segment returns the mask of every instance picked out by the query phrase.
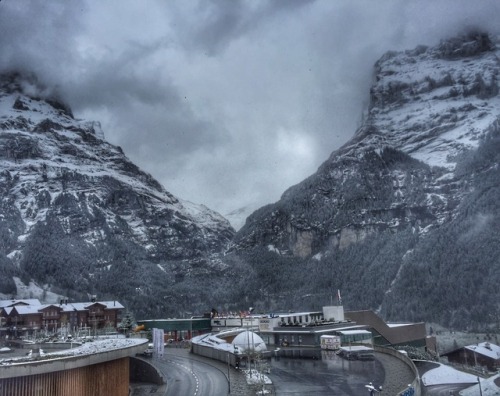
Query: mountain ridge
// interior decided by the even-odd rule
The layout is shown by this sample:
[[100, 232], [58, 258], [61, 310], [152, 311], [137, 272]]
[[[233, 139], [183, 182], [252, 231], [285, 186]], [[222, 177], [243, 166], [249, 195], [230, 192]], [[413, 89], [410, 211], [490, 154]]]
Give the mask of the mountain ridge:
[[351, 140], [333, 152], [314, 174], [285, 191], [278, 202], [261, 207], [250, 215], [237, 233], [221, 215], [171, 195], [155, 180], [128, 160], [119, 148], [106, 143], [99, 124], [75, 119], [70, 108], [43, 86], [39, 94], [36, 83], [0, 83], [4, 93], [0, 95], [0, 161], [4, 170], [0, 175], [1, 208], [0, 231], [1, 291], [14, 292], [15, 284], [7, 279], [20, 278], [27, 285], [32, 279], [67, 296], [89, 292], [113, 296], [143, 317], [176, 316], [208, 310], [215, 305], [226, 311], [250, 304], [258, 310], [318, 309], [341, 289], [346, 309], [375, 309], [387, 320], [431, 321], [456, 328], [478, 327], [491, 328], [500, 317], [498, 284], [500, 219], [498, 164], [500, 160], [500, 114], [498, 79], [500, 71], [498, 39], [477, 31], [441, 42], [438, 46], [386, 53], [375, 65], [369, 105], [362, 124]]
[[[306, 307], [318, 305], [337, 289], [345, 290], [343, 300], [355, 309], [375, 308], [391, 320], [431, 320], [449, 325], [466, 327], [476, 323], [492, 323], [484, 311], [499, 312], [494, 299], [499, 294], [478, 277], [477, 288], [485, 287], [481, 301], [467, 300], [460, 306], [458, 292], [466, 282], [458, 276], [449, 277], [456, 282], [452, 291], [445, 274], [475, 272], [472, 255], [457, 256], [455, 252], [464, 248], [458, 241], [485, 243], [491, 237], [472, 233], [460, 235], [460, 224], [469, 230], [471, 221], [463, 212], [467, 206], [473, 218], [497, 219], [499, 212], [490, 192], [486, 212], [472, 200], [483, 187], [481, 183], [492, 184], [490, 191], [497, 191], [496, 158], [492, 153], [482, 159], [476, 153], [489, 151], [487, 144], [495, 148], [500, 125], [498, 86], [499, 65], [498, 40], [483, 33], [474, 32], [464, 36], [443, 41], [434, 48], [419, 46], [415, 50], [385, 53], [375, 65], [374, 81], [370, 93], [371, 100], [364, 122], [351, 140], [333, 152], [314, 174], [284, 192], [280, 200], [253, 213], [232, 241], [231, 251], [250, 255], [249, 263], [261, 276], [260, 280], [281, 306], [280, 296], [287, 290], [296, 290], [298, 295], [318, 295], [308, 302], [291, 295], [285, 298], [288, 304]], [[478, 257], [496, 269], [499, 265], [494, 249], [485, 249], [483, 254], [472, 248]], [[267, 274], [262, 258], [275, 263], [267, 266], [285, 275], [282, 283]], [[410, 289], [421, 301], [413, 301]], [[422, 246], [427, 246], [435, 256], [426, 251]], [[447, 268], [436, 273], [435, 268]], [[423, 285], [435, 285], [431, 290]], [[454, 256], [455, 263], [448, 262]]]
[[[110, 280], [110, 268], [121, 265], [122, 260], [142, 261], [145, 273], [153, 271], [167, 285], [172, 284], [174, 275], [168, 273], [168, 261], [197, 261], [199, 267], [212, 266], [214, 262], [211, 257], [221, 252], [232, 237], [234, 231], [226, 219], [204, 206], [182, 200], [169, 193], [150, 175], [142, 171], [126, 157], [121, 149], [106, 142], [99, 124], [75, 119], [69, 107], [39, 87], [35, 77], [18, 73], [9, 73], [2, 76], [0, 103], [0, 160], [3, 171], [0, 176], [0, 186], [4, 216], [8, 213], [11, 220], [0, 225], [3, 236], [3, 254], [18, 270], [20, 277], [28, 284], [30, 275], [40, 282], [59, 286], [69, 293], [76, 290], [81, 293], [108, 292], [97, 278]], [[113, 276], [126, 282], [118, 270]], [[78, 273], [76, 288], [73, 272]]]

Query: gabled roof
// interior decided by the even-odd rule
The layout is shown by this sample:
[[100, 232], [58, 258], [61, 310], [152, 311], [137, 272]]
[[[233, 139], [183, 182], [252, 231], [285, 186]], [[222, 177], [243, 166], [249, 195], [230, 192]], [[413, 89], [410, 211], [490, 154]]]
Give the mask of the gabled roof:
[[124, 309], [124, 306], [122, 305], [117, 301], [100, 301], [98, 302], [106, 306], [107, 309]]
[[77, 311], [86, 311], [91, 306], [97, 304], [103, 306], [107, 309], [124, 309], [124, 306], [117, 301], [99, 301], [95, 302], [72, 303], [62, 304], [61, 307], [63, 307], [63, 311], [67, 312], [76, 310]]
[[29, 305], [25, 306], [21, 305], [22, 306], [17, 306], [13, 307], [13, 311], [14, 309], [19, 315], [23, 315], [34, 314], [38, 313], [42, 306], [38, 305]]
[[[70, 303], [56, 304], [58, 303], [46, 304], [40, 304], [39, 300], [35, 299], [29, 300], [6, 300], [0, 301], [1, 302], [12, 304], [15, 302], [23, 302], [23, 304], [5, 305], [0, 307], [9, 316], [14, 308], [19, 315], [23, 315], [35, 313], [40, 313], [47, 308], [51, 307], [59, 309], [61, 312], [88, 311], [89, 307], [96, 305], [102, 306], [109, 310], [114, 309], [124, 309], [124, 306], [117, 301], [102, 301], [90, 302]], [[24, 303], [30, 301], [34, 303], [28, 305]]]
[[10, 314], [13, 309], [13, 307], [3, 307], [2, 309], [5, 313], [6, 315], [10, 315]]
[[37, 307], [38, 311], [43, 311], [47, 309], [48, 308], [55, 308], [59, 310], [62, 310], [61, 306], [56, 304], [47, 304]]
[[482, 355], [495, 360], [499, 360], [500, 358], [500, 347], [494, 344], [493, 344], [486, 342], [482, 342], [484, 343], [480, 343], [477, 345], [472, 345], [466, 346], [463, 348], [473, 351], [478, 354]]
[[90, 303], [86, 303], [86, 309], [88, 309], [93, 306], [99, 306], [106, 307], [106, 305], [101, 302], [92, 302]]
[[0, 300], [0, 308], [5, 307], [10, 307], [22, 305], [41, 305], [40, 301], [37, 299], [24, 299], [16, 300], [12, 299], [14, 300]]

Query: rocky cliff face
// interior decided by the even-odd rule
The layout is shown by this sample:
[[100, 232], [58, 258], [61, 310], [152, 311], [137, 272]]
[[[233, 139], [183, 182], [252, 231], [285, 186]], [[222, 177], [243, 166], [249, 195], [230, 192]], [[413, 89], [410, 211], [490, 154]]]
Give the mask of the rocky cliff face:
[[282, 250], [304, 257], [326, 249], [341, 249], [364, 238], [378, 229], [414, 226], [418, 232], [424, 233], [452, 218], [454, 210], [468, 189], [462, 176], [458, 180], [455, 168], [462, 155], [478, 146], [488, 133], [498, 128], [500, 112], [497, 80], [500, 69], [496, 48], [487, 35], [478, 34], [442, 42], [437, 48], [418, 47], [411, 51], [386, 53], [376, 64], [374, 81], [370, 94], [371, 99], [364, 124], [346, 145], [334, 153], [311, 177], [286, 191], [279, 202], [254, 213], [234, 239], [236, 248], [272, 243]]
[[0, 272], [0, 292], [6, 296], [17, 293], [13, 277], [20, 277], [26, 284], [32, 279], [49, 291], [73, 298], [89, 293], [120, 300], [139, 317], [181, 316], [216, 306], [221, 310], [239, 309], [250, 304], [260, 310], [317, 309], [331, 301], [333, 292], [340, 288], [346, 309], [376, 309], [388, 320], [434, 321], [457, 328], [498, 326], [500, 315], [500, 260], [500, 138], [499, 51], [494, 38], [478, 33], [444, 41], [438, 47], [386, 53], [375, 65], [374, 80], [362, 127], [309, 178], [287, 190], [278, 202], [259, 209], [247, 218], [246, 223], [236, 235], [228, 222], [215, 212], [172, 196], [150, 176], [129, 161], [120, 149], [107, 143], [98, 123], [75, 119], [69, 107], [46, 90], [33, 77], [12, 73], [0, 78]]
[[[498, 206], [492, 197], [498, 192], [498, 158], [490, 152], [496, 147], [500, 128], [500, 102], [498, 83], [500, 64], [495, 39], [481, 33], [473, 34], [445, 41], [435, 48], [420, 46], [413, 50], [401, 52], [388, 52], [376, 64], [369, 105], [362, 126], [348, 143], [333, 153], [314, 175], [286, 191], [278, 202], [255, 211], [234, 238], [232, 251], [249, 252], [264, 248], [280, 256], [279, 261], [283, 264], [283, 257], [302, 258], [303, 273], [301, 281], [289, 283], [287, 287], [303, 291], [303, 295], [320, 294], [316, 302], [323, 301], [337, 288], [346, 290], [344, 301], [353, 308], [377, 308], [390, 318], [434, 320], [456, 325], [459, 317], [468, 324], [483, 302], [497, 315], [499, 307], [484, 289], [491, 290], [492, 296], [500, 296], [482, 281], [483, 268], [498, 268], [497, 252], [479, 253], [468, 245], [490, 241], [491, 233], [462, 235], [478, 215], [491, 219], [498, 218]], [[446, 273], [477, 273], [477, 288], [482, 290], [483, 300], [472, 302], [452, 289], [466, 287], [459, 276], [454, 276], [455, 286], [450, 286]], [[489, 196], [479, 206], [476, 195]], [[450, 252], [463, 250], [466, 245], [467, 254], [459, 255]], [[474, 265], [472, 250], [476, 251], [476, 259], [482, 265]], [[296, 271], [285, 264], [279, 271]], [[442, 299], [443, 289], [449, 292]]]
[[[0, 223], [1, 251], [5, 261], [11, 263], [10, 271], [27, 280], [31, 277], [40, 283], [59, 287], [62, 294], [74, 292], [98, 294], [118, 293], [114, 298], [125, 298], [131, 287], [126, 286], [121, 289], [115, 285], [133, 284], [133, 288], [149, 295], [154, 292], [147, 281], [151, 275], [166, 286], [173, 283], [175, 276], [183, 276], [187, 272], [217, 271], [222, 264], [213, 258], [224, 249], [234, 234], [234, 230], [223, 217], [203, 206], [184, 201], [167, 192], [155, 179], [128, 160], [120, 148], [106, 142], [99, 123], [76, 120], [69, 107], [41, 86], [34, 76], [11, 73], [0, 76], [0, 189], [2, 210]], [[13, 291], [5, 284], [4, 295]]]

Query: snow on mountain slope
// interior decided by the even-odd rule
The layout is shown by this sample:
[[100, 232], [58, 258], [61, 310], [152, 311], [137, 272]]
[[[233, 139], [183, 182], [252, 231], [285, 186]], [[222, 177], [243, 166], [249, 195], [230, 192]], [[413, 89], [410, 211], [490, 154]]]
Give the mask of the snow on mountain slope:
[[[351, 309], [377, 309], [390, 320], [431, 320], [462, 328], [477, 323], [492, 325], [487, 312], [498, 312], [498, 259], [500, 207], [498, 203], [500, 184], [498, 169], [500, 148], [499, 39], [484, 33], [470, 33], [460, 37], [444, 40], [433, 48], [421, 46], [409, 51], [387, 52], [375, 65], [369, 106], [364, 115], [362, 126], [344, 146], [334, 151], [313, 175], [285, 191], [278, 202], [263, 207], [254, 212], [234, 237], [230, 251], [245, 253], [256, 273], [262, 274], [257, 283], [268, 286], [262, 293], [277, 301], [284, 298], [302, 310], [324, 301], [332, 290], [345, 289], [345, 300]], [[302, 302], [297, 296], [318, 296]]]
[[[11, 205], [16, 208], [24, 225], [22, 232], [16, 237], [21, 245], [30, 234], [34, 226], [45, 221], [49, 212], [58, 215], [66, 234], [79, 233], [91, 245], [102, 239], [105, 232], [102, 227], [105, 223], [94, 224], [97, 217], [104, 216], [106, 226], [128, 233], [135, 242], [148, 248], [153, 255], [168, 251], [178, 257], [188, 257], [220, 250], [233, 234], [231, 226], [222, 216], [202, 205], [197, 205], [177, 198], [165, 190], [159, 183], [128, 160], [120, 148], [106, 142], [99, 123], [75, 119], [70, 109], [40, 85], [35, 76], [9, 72], [0, 77], [0, 152], [1, 192], [4, 200], [11, 200]], [[188, 249], [191, 239], [197, 240], [196, 249]], [[73, 208], [69, 210], [59, 205], [68, 205]], [[184, 248], [179, 251], [179, 242]], [[164, 246], [171, 243], [170, 249]], [[12, 246], [16, 251], [19, 246]]]
[[494, 49], [493, 44], [486, 35], [476, 34], [480, 37], [465, 37], [442, 42], [440, 46], [434, 48], [418, 47], [411, 51], [386, 53], [375, 65], [375, 81], [370, 92], [371, 100], [366, 126], [377, 129], [375, 133], [363, 138], [362, 145], [389, 146], [403, 151], [431, 166], [441, 166], [453, 171], [458, 154], [477, 147], [480, 140], [492, 125], [496, 123], [500, 114], [500, 99], [498, 95], [498, 81], [500, 69], [500, 49]]

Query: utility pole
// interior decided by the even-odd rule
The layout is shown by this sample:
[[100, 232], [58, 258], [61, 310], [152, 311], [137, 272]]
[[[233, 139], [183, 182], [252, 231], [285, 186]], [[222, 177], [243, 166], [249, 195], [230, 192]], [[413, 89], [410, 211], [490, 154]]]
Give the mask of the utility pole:
[[230, 362], [229, 351], [227, 351], [227, 359], [228, 375], [228, 394], [231, 394], [230, 376]]

